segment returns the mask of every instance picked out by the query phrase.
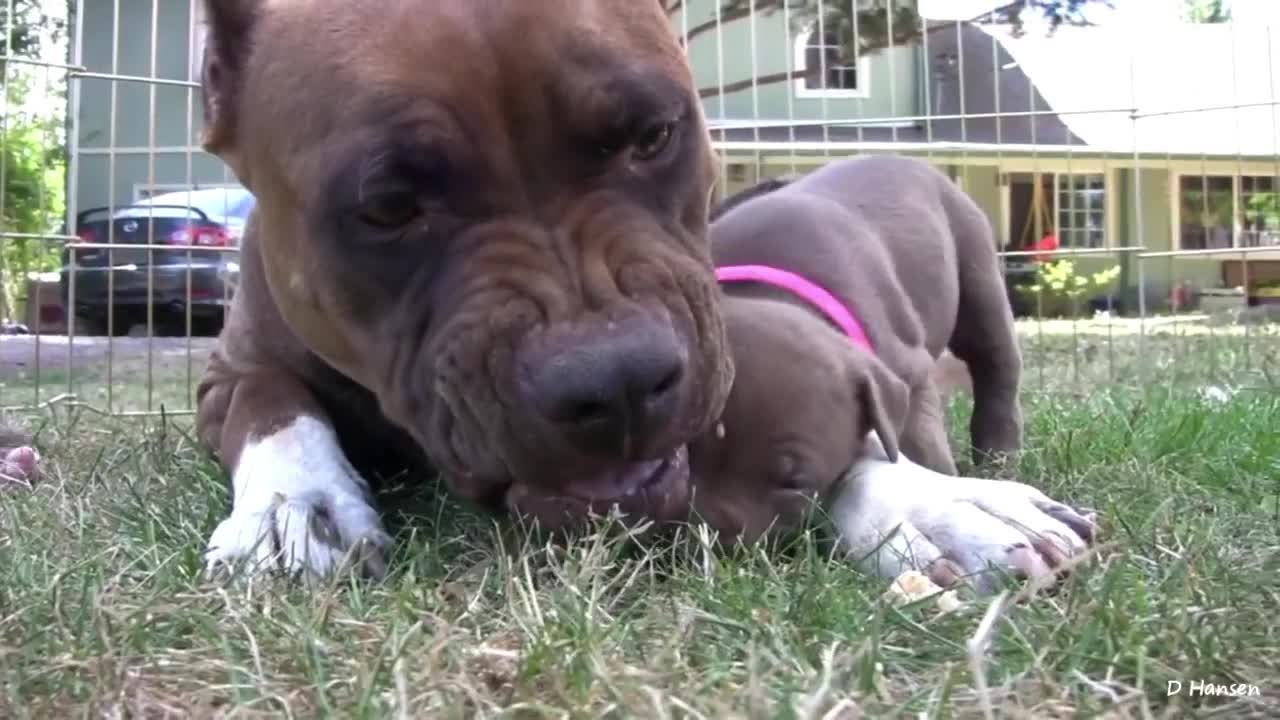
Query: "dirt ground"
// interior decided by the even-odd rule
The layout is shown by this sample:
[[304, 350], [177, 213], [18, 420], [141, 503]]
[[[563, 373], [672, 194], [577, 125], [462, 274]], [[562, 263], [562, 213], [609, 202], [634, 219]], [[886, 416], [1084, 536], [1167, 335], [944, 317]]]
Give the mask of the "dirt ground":
[[145, 368], [149, 354], [156, 374], [173, 374], [186, 367], [189, 355], [194, 366], [202, 369], [215, 343], [215, 338], [157, 337], [150, 338], [126, 337], [109, 338], [103, 337], [52, 335], [0, 336], [0, 382], [30, 382], [38, 372], [42, 376], [54, 373], [65, 376], [70, 358], [71, 368], [102, 368], [111, 357], [118, 371], [128, 371]]

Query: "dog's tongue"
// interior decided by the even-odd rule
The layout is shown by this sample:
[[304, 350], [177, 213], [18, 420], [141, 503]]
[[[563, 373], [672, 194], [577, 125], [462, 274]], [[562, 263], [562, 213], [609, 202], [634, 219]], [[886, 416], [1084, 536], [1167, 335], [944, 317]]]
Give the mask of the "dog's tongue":
[[669, 458], [631, 463], [619, 469], [614, 469], [600, 475], [570, 483], [566, 489], [572, 495], [589, 501], [619, 499], [639, 492], [656, 479], [662, 472]]

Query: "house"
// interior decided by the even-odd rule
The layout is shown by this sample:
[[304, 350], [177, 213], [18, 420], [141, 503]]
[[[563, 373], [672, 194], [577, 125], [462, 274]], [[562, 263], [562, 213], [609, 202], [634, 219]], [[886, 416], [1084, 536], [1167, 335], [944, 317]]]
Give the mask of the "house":
[[[905, 40], [841, 65], [826, 28], [803, 24], [789, 2], [777, 11], [728, 18], [717, 0], [681, 0], [671, 17], [675, 30], [689, 37], [686, 48], [722, 164], [721, 192], [733, 192], [766, 177], [810, 169], [839, 156], [888, 152], [924, 156], [945, 170], [988, 214], [1002, 247], [1016, 252], [1053, 233], [1060, 247], [1096, 253], [1079, 260], [1085, 270], [1120, 263], [1122, 300], [1135, 300], [1140, 285], [1148, 308], [1164, 307], [1179, 286], [1212, 287], [1280, 278], [1280, 45], [1267, 22], [1203, 25], [1158, 21], [1060, 28], [1051, 37], [1033, 29], [1017, 38], [1006, 25], [932, 16], [922, 22], [924, 32], [894, 32]], [[202, 37], [199, 1], [120, 0], [110, 3], [83, 3], [74, 38], [72, 64], [86, 68], [72, 88], [70, 213], [96, 206], [119, 205], [165, 190], [236, 184], [228, 169], [197, 146], [202, 120], [197, 82]], [[933, 7], [975, 6], [970, 0], [933, 1]], [[834, 60], [817, 74], [804, 70]]]
[[[722, 162], [723, 193], [731, 193], [764, 178], [813, 168], [840, 156], [889, 152], [925, 157], [946, 171], [986, 212], [1004, 249], [1016, 252], [1053, 233], [1060, 247], [1095, 254], [1076, 257], [1082, 271], [1120, 264], [1120, 298], [1132, 310], [1141, 285], [1147, 309], [1164, 307], [1183, 290], [1280, 281], [1280, 41], [1270, 23], [1196, 25], [1153, 16], [1086, 27], [1064, 26], [1051, 35], [1033, 29], [1016, 38], [1008, 25], [929, 16], [916, 37], [842, 65], [817, 28], [787, 8], [728, 21], [717, 0], [688, 0], [672, 20], [688, 36], [687, 49]], [[835, 61], [822, 72], [803, 72], [825, 57]], [[983, 4], [953, 0], [953, 6]], [[793, 73], [804, 78], [776, 81]]]
[[71, 126], [69, 130], [69, 215], [94, 207], [123, 205], [156, 193], [188, 188], [238, 185], [234, 177], [217, 158], [209, 155], [198, 146], [203, 116], [198, 88], [202, 5], [200, 0], [120, 0], [80, 3], [71, 44], [71, 64], [86, 70], [71, 86]]

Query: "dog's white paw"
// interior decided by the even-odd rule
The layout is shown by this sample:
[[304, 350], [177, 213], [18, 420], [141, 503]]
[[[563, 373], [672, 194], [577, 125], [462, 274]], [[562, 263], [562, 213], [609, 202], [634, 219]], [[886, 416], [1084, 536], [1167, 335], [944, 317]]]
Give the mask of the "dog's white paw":
[[375, 579], [385, 574], [386, 556], [391, 539], [384, 529], [379, 514], [368, 501], [368, 486], [343, 455], [331, 426], [315, 418], [301, 417], [268, 437], [246, 444], [233, 475], [234, 500], [232, 513], [212, 532], [204, 558], [207, 572], [214, 574], [243, 567], [250, 572], [277, 571], [323, 579], [350, 568]]
[[968, 577], [980, 592], [989, 593], [999, 588], [1000, 571], [1020, 578], [1051, 579], [1065, 562], [1084, 553], [1095, 536], [1094, 518], [1056, 501], [1026, 484], [1008, 481], [953, 477], [931, 471], [900, 455], [897, 463], [890, 463], [874, 436], [868, 440], [866, 453], [842, 480], [828, 511], [845, 548], [865, 569], [888, 579], [910, 570], [924, 572], [940, 585], [949, 585]]

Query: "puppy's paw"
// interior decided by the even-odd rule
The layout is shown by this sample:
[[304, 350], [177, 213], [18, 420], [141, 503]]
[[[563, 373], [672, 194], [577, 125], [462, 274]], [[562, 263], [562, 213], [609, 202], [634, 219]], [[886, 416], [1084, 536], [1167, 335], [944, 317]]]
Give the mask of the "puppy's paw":
[[845, 479], [831, 506], [831, 515], [843, 544], [865, 569], [891, 579], [908, 570], [922, 571], [944, 588], [968, 580], [983, 594], [998, 590], [1002, 574], [1043, 583], [1052, 582], [1069, 563], [1085, 553], [1096, 536], [1095, 518], [1051, 499], [1030, 486], [1016, 482], [943, 476], [920, 466], [901, 456], [897, 464], [875, 456], [860, 461]]
[[231, 515], [220, 523], [210, 537], [205, 557], [206, 572], [213, 576], [244, 566], [248, 572], [278, 571], [313, 578], [326, 578], [349, 570], [378, 580], [384, 576], [391, 539], [384, 529], [379, 515], [369, 502], [367, 485], [344, 456], [330, 427], [317, 419], [304, 417], [272, 435], [247, 445], [233, 474], [235, 499]]
[[1002, 573], [1043, 585], [1050, 584], [1086, 552], [1096, 535], [1096, 525], [1093, 517], [1050, 499], [1034, 488], [1018, 482], [960, 478], [945, 501], [913, 510], [910, 519], [939, 552], [941, 559], [950, 561], [963, 570], [963, 576], [973, 581], [980, 592], [989, 593], [999, 589]]
[[205, 557], [206, 572], [211, 576], [233, 571], [242, 566], [250, 572], [279, 571], [294, 576], [302, 575], [313, 578], [324, 578], [350, 570], [374, 579], [380, 579], [385, 575], [387, 553], [391, 540], [383, 528], [378, 513], [361, 498], [314, 490], [290, 497], [278, 493], [264, 505], [237, 507], [211, 534]]

